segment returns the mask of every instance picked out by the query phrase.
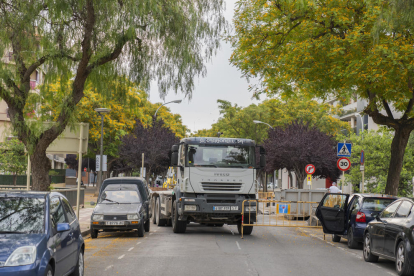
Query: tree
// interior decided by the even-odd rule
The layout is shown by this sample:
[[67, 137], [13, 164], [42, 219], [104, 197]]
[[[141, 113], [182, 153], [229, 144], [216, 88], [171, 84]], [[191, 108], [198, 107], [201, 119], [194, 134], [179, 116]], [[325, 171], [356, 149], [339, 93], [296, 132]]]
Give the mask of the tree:
[[27, 165], [27, 159], [26, 155], [24, 151], [24, 145], [17, 139], [10, 139], [0, 144], [0, 162], [2, 171], [5, 172], [12, 173], [14, 176], [13, 180], [13, 184], [16, 185], [17, 175], [22, 174], [26, 171]]
[[[12, 64], [0, 63], [0, 96], [8, 105], [12, 125], [19, 138], [27, 148], [31, 159], [34, 190], [47, 190], [50, 183], [48, 176], [50, 162], [46, 156], [46, 149], [63, 131], [73, 118], [75, 107], [83, 98], [85, 86], [91, 84], [105, 97], [110, 96], [114, 91], [106, 88], [109, 82], [117, 80], [121, 76], [147, 88], [151, 80], [157, 79], [161, 95], [165, 95], [168, 90], [181, 91], [190, 96], [194, 86], [194, 77], [198, 75], [205, 76], [204, 61], [210, 58], [219, 45], [219, 38], [225, 24], [222, 0], [170, 1], [159, 1], [79, 0], [57, 1], [45, 0], [37, 1], [8, 0], [0, 2], [0, 56], [11, 53], [14, 60]], [[59, 104], [59, 109], [51, 127], [47, 129], [41, 128], [41, 123], [46, 119], [36, 115], [30, 122], [24, 111], [30, 92], [30, 78], [37, 70], [46, 71], [46, 84], [60, 80], [60, 90], [65, 92], [65, 96]], [[129, 81], [119, 85], [124, 86], [129, 85]]]
[[[414, 128], [414, 90], [413, 83], [414, 57], [412, 53], [414, 38], [411, 34], [412, 30], [403, 24], [394, 24], [391, 32], [387, 22], [378, 23], [382, 9], [387, 9], [387, 1], [377, 1], [373, 0], [363, 1], [354, 0], [320, 1], [289, 1], [241, 0], [236, 10], [235, 19], [235, 35], [228, 37], [235, 49], [231, 60], [247, 77], [260, 76], [263, 81], [263, 87], [254, 88], [256, 93], [292, 95], [304, 91], [311, 96], [326, 99], [330, 96], [348, 98], [355, 96], [369, 101], [364, 112], [373, 118], [375, 123], [392, 128], [395, 133], [391, 147], [391, 156], [385, 192], [396, 196], [402, 167], [405, 149], [411, 132]], [[392, 113], [393, 109], [401, 114]]]
[[[365, 170], [364, 174], [366, 191], [376, 193], [385, 193], [385, 187], [390, 159], [390, 152], [393, 135], [389, 130], [381, 129], [376, 132], [372, 131], [363, 133], [364, 136], [353, 134], [345, 139], [353, 144], [353, 153], [351, 158], [350, 158], [352, 165], [347, 176], [347, 181], [351, 183], [354, 187], [358, 187], [362, 179], [362, 175], [360, 169], [360, 154], [361, 150], [364, 150], [365, 160], [364, 164]], [[402, 171], [398, 189], [398, 196], [411, 196], [412, 192], [412, 173], [414, 170], [414, 137], [412, 134], [405, 152]], [[345, 138], [338, 138], [339, 142]]]
[[316, 170], [313, 176], [328, 177], [332, 179], [337, 179], [339, 175], [339, 171], [336, 166], [337, 161], [336, 150], [336, 142], [333, 137], [322, 132], [315, 127], [310, 127], [309, 124], [297, 121], [283, 127], [282, 126], [269, 130], [269, 137], [264, 141], [263, 145], [266, 151], [267, 157], [266, 172], [272, 171], [285, 168], [289, 171], [294, 171], [298, 181], [298, 188], [302, 190], [304, 181], [306, 177], [305, 166], [308, 164], [313, 164]]
[[153, 173], [158, 174], [163, 173], [167, 170], [170, 163], [171, 146], [179, 142], [179, 140], [171, 130], [165, 126], [162, 120], [157, 120], [151, 127], [145, 128], [141, 122], [137, 121], [134, 130], [134, 132], [123, 137], [120, 147], [120, 160], [124, 162], [125, 167], [119, 169], [122, 170], [128, 170], [139, 171], [142, 165], [142, 153], [144, 153], [144, 165], [146, 169], [146, 174], [147, 180]]
[[326, 103], [322, 103], [302, 97], [293, 97], [289, 98], [285, 97], [281, 99], [272, 99], [266, 100], [257, 105], [253, 104], [244, 108], [236, 105], [232, 105], [229, 101], [218, 100], [220, 112], [222, 115], [216, 123], [212, 125], [212, 129], [200, 131], [195, 135], [200, 136], [216, 136], [218, 131], [223, 132], [223, 137], [230, 137], [249, 138], [255, 140], [259, 145], [267, 136], [267, 131], [269, 127], [263, 124], [255, 124], [252, 120], [259, 120], [274, 126], [285, 126], [295, 121], [300, 120], [307, 123], [311, 126], [315, 126], [323, 132], [328, 134], [335, 135], [340, 134], [342, 129], [349, 129], [348, 124], [333, 117], [333, 115], [337, 115], [340, 111], [336, 108]]

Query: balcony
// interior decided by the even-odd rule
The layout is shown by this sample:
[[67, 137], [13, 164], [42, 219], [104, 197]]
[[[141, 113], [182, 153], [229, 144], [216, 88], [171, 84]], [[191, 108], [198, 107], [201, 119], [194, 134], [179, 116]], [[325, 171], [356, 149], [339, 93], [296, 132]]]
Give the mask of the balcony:
[[37, 85], [37, 81], [35, 80], [30, 80], [30, 89], [35, 89]]

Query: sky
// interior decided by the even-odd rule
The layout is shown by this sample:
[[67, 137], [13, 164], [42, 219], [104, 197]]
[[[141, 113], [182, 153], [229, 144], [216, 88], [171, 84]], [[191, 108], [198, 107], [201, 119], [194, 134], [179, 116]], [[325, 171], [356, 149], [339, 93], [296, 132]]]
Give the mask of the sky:
[[[257, 104], [259, 101], [252, 98], [253, 93], [248, 90], [249, 84], [245, 78], [242, 78], [241, 72], [235, 67], [230, 64], [229, 59], [232, 53], [232, 49], [230, 45], [222, 41], [220, 48], [210, 62], [206, 63], [207, 73], [206, 77], [195, 79], [195, 88], [190, 101], [184, 98], [184, 94], [176, 94], [170, 90], [164, 100], [159, 97], [158, 88], [156, 84], [151, 85], [150, 94], [150, 101], [154, 103], [161, 102], [167, 102], [179, 99], [184, 99], [182, 103], [178, 104], [172, 103], [167, 105], [172, 113], [176, 113], [181, 115], [183, 123], [193, 132], [202, 129], [208, 129], [220, 117], [217, 101], [219, 99], [230, 101], [234, 106], [235, 102], [239, 106], [245, 107], [253, 103]], [[232, 24], [232, 21], [236, 0], [226, 0], [226, 9], [224, 15], [228, 22]]]

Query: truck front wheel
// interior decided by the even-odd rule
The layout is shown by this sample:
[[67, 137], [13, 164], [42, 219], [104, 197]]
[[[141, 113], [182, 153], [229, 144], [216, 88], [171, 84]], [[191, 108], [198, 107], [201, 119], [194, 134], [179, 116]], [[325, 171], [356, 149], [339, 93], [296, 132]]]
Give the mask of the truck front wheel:
[[176, 201], [174, 201], [172, 207], [172, 224], [173, 232], [176, 233], [185, 233], [187, 225], [187, 222], [185, 221], [179, 221], [178, 219], [179, 215], [178, 214], [178, 210], [177, 206]]
[[[243, 235], [249, 235], [251, 234], [253, 230], [253, 226], [244, 226], [243, 229]], [[238, 231], [241, 236], [242, 231], [241, 233], [241, 223], [240, 221], [237, 225]]]

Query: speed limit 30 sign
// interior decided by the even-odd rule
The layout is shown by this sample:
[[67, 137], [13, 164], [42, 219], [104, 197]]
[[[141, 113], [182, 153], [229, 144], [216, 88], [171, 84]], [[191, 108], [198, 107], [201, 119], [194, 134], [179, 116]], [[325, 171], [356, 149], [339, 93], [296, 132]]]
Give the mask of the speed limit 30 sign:
[[337, 163], [337, 167], [342, 171], [346, 171], [350, 169], [351, 164], [350, 160], [347, 158], [343, 157], [343, 158], [338, 159]]

